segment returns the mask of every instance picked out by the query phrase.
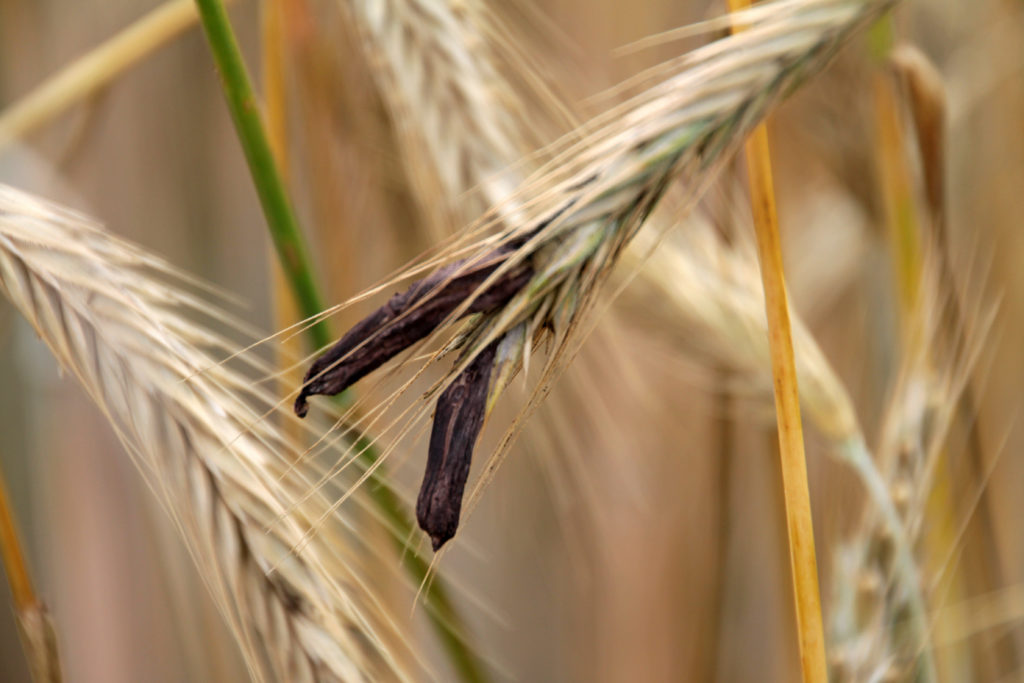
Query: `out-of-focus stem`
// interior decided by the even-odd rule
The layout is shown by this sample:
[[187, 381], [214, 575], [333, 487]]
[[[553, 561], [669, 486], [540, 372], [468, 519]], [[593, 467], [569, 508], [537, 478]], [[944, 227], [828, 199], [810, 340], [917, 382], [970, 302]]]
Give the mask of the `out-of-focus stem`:
[[97, 92], [132, 66], [179, 35], [196, 22], [197, 12], [192, 0], [172, 0], [161, 5], [116, 35], [66, 66], [0, 113], [0, 150], [31, 131], [47, 123], [71, 106]]
[[[769, 343], [772, 365], [784, 495], [802, 675], [805, 682], [826, 683], [827, 676], [824, 636], [813, 529], [794, 355], [771, 170], [769, 145], [766, 126], [762, 123], [754, 130], [746, 144], [746, 158], [751, 199], [769, 331]], [[749, 0], [729, 0], [730, 10], [737, 11], [749, 6]]]
[[0, 473], [0, 551], [11, 592], [15, 609], [19, 611], [38, 603], [25, 561], [8, 497], [6, 484]]
[[46, 608], [36, 595], [24, 556], [4, 478], [0, 471], [0, 554], [11, 591], [13, 604], [23, 645], [33, 680], [39, 683], [58, 683], [62, 677], [55, 632]]
[[[268, 141], [283, 182], [287, 188], [289, 182], [288, 115], [285, 69], [285, 14], [287, 10], [284, 0], [264, 0], [261, 6], [262, 22], [262, 67]], [[289, 283], [280, 261], [270, 259], [272, 296], [275, 329], [287, 329], [301, 320]], [[299, 336], [291, 336], [281, 342], [277, 364], [281, 375], [280, 384], [289, 387], [300, 386], [302, 378], [301, 370], [297, 368], [289, 369], [290, 359], [301, 356], [301, 344]], [[299, 426], [289, 422], [284, 427], [297, 432]]]
[[[899, 294], [901, 318], [906, 321], [916, 305], [921, 274], [921, 244], [910, 174], [905, 162], [904, 142], [900, 128], [899, 113], [891, 80], [887, 74], [879, 72], [874, 77], [874, 93], [879, 177], [892, 256], [894, 263]], [[911, 332], [904, 328], [904, 336]]]
[[[947, 118], [944, 85], [939, 72], [920, 51], [907, 45], [894, 49], [892, 18], [880, 22], [872, 32], [875, 57], [883, 63], [874, 80], [875, 112], [880, 193], [883, 197], [896, 277], [900, 285], [903, 320], [902, 333], [906, 353], [913, 353], [921, 331], [912, 328], [912, 311], [926, 264], [927, 240], [939, 271], [939, 285], [949, 297], [942, 309], [942, 338], [949, 358], [958, 363], [968, 353], [969, 321], [965, 315], [950, 254], [946, 222], [946, 165], [945, 122]], [[965, 585], [955, 587], [960, 593], [990, 590], [1004, 584], [1000, 552], [995, 540], [995, 525], [991, 499], [986, 496], [966, 513], [971, 516], [970, 532], [964, 538]], [[950, 547], [956, 535], [954, 483], [956, 479], [945, 453], [936, 471], [934, 488], [928, 504], [931, 533], [926, 538], [931, 545], [939, 549]], [[966, 434], [966, 458], [972, 483], [983, 483], [988, 466], [982, 438], [981, 419], [970, 381], [958, 401], [955, 424]], [[999, 677], [1000, 672], [1018, 670], [1020, 657], [1013, 639], [992, 639], [972, 657], [980, 681]], [[920, 159], [926, 211], [919, 211], [916, 202], [917, 181], [907, 157], [908, 140], [916, 141]], [[922, 639], [929, 636], [927, 623], [918, 628]], [[903, 116], [910, 113], [909, 127]]]

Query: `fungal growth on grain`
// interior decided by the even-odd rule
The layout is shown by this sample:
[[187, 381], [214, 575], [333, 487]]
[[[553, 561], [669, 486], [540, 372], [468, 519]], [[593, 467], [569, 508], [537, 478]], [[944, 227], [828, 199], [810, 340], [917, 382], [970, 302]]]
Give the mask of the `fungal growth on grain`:
[[[225, 0], [169, 0], [48, 77], [53, 30], [75, 45], [95, 38], [81, 2], [12, 3], [0, 16], [0, 190], [0, 291], [23, 320], [0, 313], [0, 376], [7, 386], [0, 465], [0, 548], [20, 640], [0, 628], [0, 657], [9, 680], [225, 680], [290, 681], [549, 680], [1010, 681], [1024, 669], [1020, 547], [1012, 528], [1022, 505], [1009, 484], [1019, 479], [1019, 368], [1018, 181], [1024, 153], [1005, 122], [1022, 120], [1020, 10], [1001, 0], [763, 0], [505, 3], [488, 0], [263, 0], [230, 8]], [[116, 437], [171, 523], [150, 520], [105, 442]], [[104, 417], [103, 429], [38, 357], [43, 346]], [[180, 268], [114, 234], [169, 246]], [[143, 78], [124, 77], [161, 48], [189, 59], [154, 60]], [[256, 299], [246, 311], [206, 278]], [[253, 232], [261, 209], [275, 263]], [[254, 280], [270, 282], [269, 302], [251, 296]], [[235, 36], [260, 15], [261, 33]], [[96, 220], [41, 196], [88, 208]], [[205, 40], [175, 41], [191, 29]]]

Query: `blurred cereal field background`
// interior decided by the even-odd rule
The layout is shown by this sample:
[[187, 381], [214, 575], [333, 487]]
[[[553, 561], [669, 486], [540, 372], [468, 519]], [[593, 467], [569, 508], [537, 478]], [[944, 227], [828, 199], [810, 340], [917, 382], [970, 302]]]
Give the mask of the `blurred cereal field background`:
[[[907, 343], [908, 289], [958, 304], [969, 354], [942, 354], [950, 329], [932, 333], [927, 372], [967, 385], [944, 394], [923, 384], [924, 402], [958, 404], [939, 438], [918, 424], [935, 465], [890, 482], [896, 504], [926, 494], [915, 544], [940, 680], [1012, 681], [1024, 676], [1024, 496], [1024, 352], [1024, 5], [1015, 0], [905, 0], [880, 27], [854, 38], [829, 66], [772, 114], [769, 125], [791, 303], [841, 382], [868, 445], [914, 443], [913, 435], [885, 436], [907, 400], [920, 350]], [[791, 681], [799, 672], [768, 367], [736, 367], [714, 330], [664, 324], [674, 313], [664, 294], [638, 277], [602, 315], [595, 333], [537, 411], [441, 564], [494, 681]], [[0, 460], [38, 590], [54, 618], [67, 681], [247, 680], [244, 662], [182, 545], [102, 416], [72, 379], [62, 375], [31, 328], [7, 305], [0, 306]], [[294, 322], [279, 312], [265, 225], [202, 32], [194, 22], [98, 91], [13, 142], [0, 139], [0, 181], [89, 213], [118, 234], [242, 300], [238, 315], [264, 335]], [[422, 205], [423, 173], [403, 153], [403, 125], [378, 89], [351, 16], [334, 0], [235, 0], [230, 15], [257, 84], [266, 84], [268, 64], [285, 74], [270, 106], [282, 106], [289, 186], [331, 303], [350, 298], [438, 242], [439, 222]], [[617, 101], [609, 87], [717, 36], [714, 32], [623, 50], [641, 39], [723, 14], [725, 3], [696, 1], [526, 0], [490, 8], [521, 47], [561, 100], [590, 117]], [[157, 7], [151, 0], [0, 0], [0, 115], [52, 75]], [[826, 624], [845, 595], [870, 612], [872, 596], [893, 589], [879, 566], [844, 575], [839, 549], [862, 532], [863, 487], [835, 455], [836, 439], [804, 405], [809, 471]], [[756, 269], [743, 163], [732, 162], [669, 239], [676, 248], [739, 254]], [[936, 69], [944, 95], [944, 214], [930, 213], [927, 186], [937, 167], [915, 144], [908, 88], [892, 48], [910, 46]], [[0, 681], [30, 681], [11, 609], [0, 614]], [[413, 446], [395, 456], [395, 481], [413, 498], [424, 450]], [[426, 625], [418, 621], [408, 636], [442, 681], [451, 675]], [[844, 661], [865, 655], [829, 645], [835, 680], [861, 680]], [[364, 303], [337, 315], [338, 330], [372, 309]], [[412, 596], [396, 591], [399, 614], [413, 611]], [[493, 449], [499, 429], [479, 446]]]

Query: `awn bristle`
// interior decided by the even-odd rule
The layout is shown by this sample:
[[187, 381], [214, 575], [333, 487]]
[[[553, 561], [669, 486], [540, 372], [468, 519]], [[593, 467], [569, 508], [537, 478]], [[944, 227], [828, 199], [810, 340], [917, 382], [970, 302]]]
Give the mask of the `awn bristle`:
[[[481, 187], [488, 206], [502, 205], [505, 210], [515, 210], [507, 189], [498, 179], [514, 180], [519, 170], [510, 167], [527, 152], [523, 144], [528, 136], [509, 121], [509, 107], [526, 114], [514, 118], [520, 128], [552, 117], [536, 103], [527, 114], [513, 87], [502, 78], [483, 25], [487, 21], [473, 2], [458, 6], [438, 0], [405, 0], [381, 3], [352, 0], [351, 4], [370, 37], [369, 49], [379, 55], [377, 74], [402, 130], [415, 129], [420, 146], [430, 151], [434, 173], [443, 181], [449, 202], [459, 201], [473, 188]], [[628, 271], [643, 267], [637, 274], [630, 302], [660, 313], [658, 330], [677, 330], [688, 339], [702, 336], [709, 341], [701, 349], [724, 357], [717, 359], [728, 366], [770, 379], [766, 329], [756, 264], [726, 248], [694, 252], [667, 241], [654, 250], [633, 244], [627, 251]], [[836, 443], [859, 438], [859, 428], [849, 396], [805, 327], [797, 319], [795, 341], [804, 403], [819, 429]], [[472, 201], [461, 213], [474, 218], [478, 207]], [[529, 69], [521, 62], [509, 68]], [[537, 103], [551, 98], [535, 97]]]
[[275, 403], [247, 378], [211, 359], [231, 346], [190, 319], [198, 316], [223, 317], [208, 306], [170, 283], [181, 278], [168, 265], [121, 241], [80, 215], [0, 184], [0, 287], [51, 349], [58, 361], [75, 375], [105, 414], [150, 485], [172, 516], [242, 648], [252, 675], [261, 680], [314, 681], [386, 680], [406, 677], [389, 649], [402, 646], [386, 616], [344, 556], [356, 543], [340, 517], [302, 544], [310, 520], [319, 516], [315, 496], [299, 507], [293, 503], [310, 485], [291, 465], [305, 450], [260, 415]]
[[[476, 353], [501, 339], [490, 403], [529, 354], [529, 345], [553, 332], [556, 351], [549, 357], [541, 385], [527, 411], [536, 404], [579, 340], [572, 333], [594, 301], [593, 294], [671, 182], [682, 180], [691, 202], [710, 181], [712, 175], [774, 103], [824, 65], [843, 40], [894, 4], [888, 0], [787, 0], [763, 4], [733, 18], [747, 29], [674, 61], [661, 72], [671, 74], [631, 100], [565, 138], [550, 161], [510, 195], [502, 188], [487, 198], [497, 206], [474, 230], [452, 245], [452, 254], [485, 256], [499, 244], [514, 244], [512, 254], [480, 290], [497, 281], [521, 262], [532, 264], [534, 279], [502, 308], [479, 316], [459, 330], [466, 351], [445, 383], [467, 368]], [[410, 0], [403, 2], [352, 3], [366, 25], [375, 52], [384, 56], [397, 101], [416, 101], [415, 109], [393, 105], [400, 113], [400, 127], [417, 128], [451, 194], [478, 186], [489, 189], [489, 179], [507, 179], [517, 136], [507, 136], [506, 124], [494, 82], [479, 78], [496, 72], [485, 59], [469, 60], [479, 40], [463, 14], [452, 11], [448, 3]], [[860, 434], [848, 398], [816, 347], [804, 354], [803, 371], [814, 378], [806, 382], [805, 400], [813, 403], [826, 433], [839, 440]], [[715, 305], [680, 310], [683, 325], [693, 316], [728, 344], [736, 330]], [[754, 360], [744, 365], [766, 369], [766, 351], [754, 344]], [[764, 330], [763, 315], [750, 310], [744, 323]], [[472, 237], [496, 229], [499, 234], [473, 246]], [[449, 107], [452, 92], [468, 92], [457, 107]], [[721, 306], [740, 308], [730, 297], [716, 297]], [[742, 304], [758, 301], [756, 289], [741, 297]], [[809, 335], [800, 334], [800, 346], [814, 346]], [[452, 322], [472, 305], [468, 303], [449, 317]], [[497, 457], [480, 484], [486, 483], [497, 462]], [[703, 272], [722, 281], [712, 267]], [[465, 131], [487, 131], [478, 137]], [[647, 85], [657, 77], [647, 73]]]

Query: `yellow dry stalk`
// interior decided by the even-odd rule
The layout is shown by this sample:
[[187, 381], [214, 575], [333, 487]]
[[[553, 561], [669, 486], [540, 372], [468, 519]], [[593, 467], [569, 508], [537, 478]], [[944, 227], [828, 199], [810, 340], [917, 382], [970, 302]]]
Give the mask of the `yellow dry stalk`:
[[7, 488], [2, 472], [0, 472], [0, 556], [11, 592], [14, 611], [28, 664], [34, 680], [43, 683], [59, 683], [63, 677], [58, 653], [56, 633], [47, 609], [36, 594], [23, 550]]
[[196, 23], [197, 15], [194, 0], [171, 0], [161, 5], [113, 37], [60, 70], [0, 114], [0, 150], [37, 128], [47, 123], [69, 108], [99, 91], [126, 70], [139, 62], [155, 50], [169, 42]]
[[[285, 38], [284, 13], [288, 10], [282, 0], [264, 0], [262, 7], [262, 52], [264, 91], [264, 111], [268, 138], [282, 181], [288, 186], [290, 174], [290, 162], [288, 150], [288, 112], [286, 86]], [[288, 280], [278, 259], [270, 252], [272, 298], [275, 329], [288, 329], [300, 321], [300, 314]], [[279, 384], [283, 387], [292, 387], [301, 381], [301, 372], [292, 362], [302, 354], [301, 337], [294, 335], [282, 340], [278, 348]], [[295, 430], [297, 426], [289, 423], [285, 428]]]
[[[877, 159], [882, 197], [890, 246], [898, 288], [901, 316], [906, 321], [918, 298], [918, 286], [921, 276], [921, 240], [910, 171], [906, 163], [904, 131], [900, 119], [901, 111], [890, 75], [880, 70], [874, 75], [873, 83], [878, 155]], [[902, 329], [905, 341], [910, 342], [908, 329]]]
[[[754, 128], [746, 144], [746, 159], [752, 209], [764, 290], [774, 388], [783, 487], [802, 674], [804, 681], [819, 683], [827, 681], [824, 633], [811, 507], [800, 408], [800, 401], [787, 294], [785, 284], [767, 130], [765, 122]], [[749, 0], [729, 0], [730, 10], [735, 11], [749, 7]]]

